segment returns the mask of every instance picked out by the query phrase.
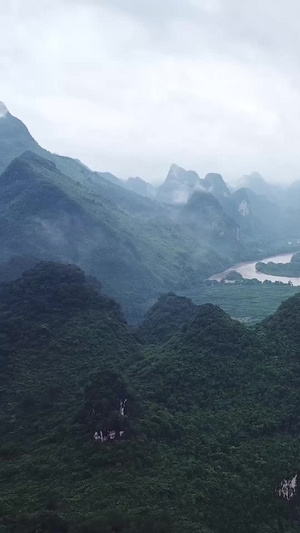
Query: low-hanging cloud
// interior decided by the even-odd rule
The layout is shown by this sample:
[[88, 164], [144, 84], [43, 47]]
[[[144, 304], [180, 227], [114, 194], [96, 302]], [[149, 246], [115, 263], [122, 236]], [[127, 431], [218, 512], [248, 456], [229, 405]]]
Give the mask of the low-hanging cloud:
[[8, 111], [5, 105], [3, 104], [5, 103], [0, 102], [0, 118], [4, 118], [7, 115]]
[[162, 181], [171, 162], [196, 170], [202, 178], [208, 171], [219, 172], [230, 180], [257, 169], [269, 179], [289, 182], [299, 178], [298, 143], [300, 132], [300, 84], [299, 67], [300, 37], [298, 26], [300, 7], [297, 0], [254, 0], [248, 3], [237, 0], [170, 0], [149, 2], [114, 0], [8, 0], [0, 4], [0, 97], [12, 112], [25, 122], [36, 139], [49, 150], [79, 158], [95, 170], [110, 171], [123, 178], [132, 175], [139, 175], [152, 182]]

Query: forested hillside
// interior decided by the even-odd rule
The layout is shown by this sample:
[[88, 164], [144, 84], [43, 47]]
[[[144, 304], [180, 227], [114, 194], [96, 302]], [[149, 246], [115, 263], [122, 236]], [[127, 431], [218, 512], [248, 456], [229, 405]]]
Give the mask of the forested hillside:
[[1, 0], [0, 13], [0, 533], [300, 533], [300, 183], [299, 162], [300, 112], [299, 39], [300, 1], [260, 0], [252, 2], [233, 0]]
[[209, 173], [202, 180], [195, 171], [188, 171], [173, 164], [164, 182], [156, 188], [138, 178], [123, 181], [108, 172], [90, 170], [78, 160], [53, 154], [42, 148], [33, 138], [24, 124], [10, 114], [2, 104], [4, 111], [0, 117], [0, 279], [7, 280], [7, 263], [14, 259], [21, 264], [23, 257], [39, 260], [51, 260], [76, 263], [88, 273], [101, 281], [106, 292], [121, 303], [127, 319], [132, 323], [138, 322], [145, 312], [160, 295], [172, 291], [196, 291], [204, 279], [240, 261], [262, 257], [268, 249], [281, 250], [287, 243], [292, 213], [294, 218], [298, 216], [296, 210], [289, 211], [289, 223], [285, 218], [286, 203], [283, 199], [279, 207], [276, 197], [268, 198], [244, 188], [232, 193], [220, 174]]
[[[138, 306], [145, 307], [147, 301], [162, 292], [187, 285], [210, 274], [215, 269], [221, 269], [233, 260], [214, 252], [205, 235], [200, 236], [171, 221], [165, 216], [160, 207], [146, 198], [124, 191], [119, 187], [104, 180], [95, 184], [87, 182], [83, 184], [61, 173], [53, 162], [29, 152], [27, 152], [12, 162], [2, 175], [0, 181], [1, 200], [0, 206], [1, 233], [0, 238], [2, 259], [7, 260], [13, 255], [29, 254], [38, 259], [53, 259], [75, 262], [102, 281], [107, 292], [118, 297], [131, 321], [142, 314]], [[113, 204], [110, 196], [114, 193], [111, 187], [121, 191], [119, 201], [117, 193]], [[126, 201], [126, 195], [130, 195], [126, 212], [121, 204]]]
[[21, 121], [6, 112], [0, 119], [0, 223], [1, 262], [9, 261], [15, 255], [24, 255], [36, 258], [76, 263], [101, 281], [107, 292], [121, 302], [127, 317], [132, 322], [136, 322], [154, 299], [164, 292], [192, 286], [214, 272], [222, 270], [248, 253], [244, 244], [237, 239], [237, 226], [223, 211], [217, 199], [213, 199], [213, 209], [209, 207], [209, 193], [193, 211], [193, 225], [190, 224], [190, 215], [179, 206], [162, 204], [155, 200], [129, 190], [125, 184], [107, 172], [93, 172], [76, 160], [50, 153], [39, 146]]
[[300, 444], [299, 439], [300, 366], [297, 349], [299, 336], [300, 298], [296, 296], [284, 303], [275, 315], [254, 329], [247, 329], [213, 305], [195, 306], [185, 299], [168, 294], [149, 312], [139, 332], [127, 325], [116, 303], [105, 296], [95, 282], [87, 280], [79, 267], [43, 262], [28, 270], [20, 279], [0, 284], [1, 364], [1, 528], [4, 532], [65, 531], [125, 532], [178, 532], [228, 533], [234, 531], [249, 533], [294, 532], [299, 531], [298, 494], [288, 500], [279, 495], [282, 480], [291, 480], [299, 471]]

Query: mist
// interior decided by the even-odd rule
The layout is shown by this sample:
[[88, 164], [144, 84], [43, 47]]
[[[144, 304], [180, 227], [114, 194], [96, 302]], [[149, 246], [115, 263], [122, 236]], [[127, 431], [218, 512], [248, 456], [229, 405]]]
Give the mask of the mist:
[[7, 114], [7, 109], [5, 105], [1, 102], [0, 103], [0, 118], [4, 118]]
[[208, 172], [219, 172], [229, 182], [256, 169], [268, 181], [289, 183], [299, 178], [298, 141], [300, 132], [299, 59], [300, 43], [298, 27], [299, 7], [295, 0], [289, 0], [285, 9], [279, 0], [257, 0], [248, 5], [232, 0], [166, 1], [162, 10], [161, 2], [142, 3], [132, 0], [125, 3], [120, 0], [107, 1], [29, 0], [9, 0], [0, 5], [1, 32], [0, 37], [0, 96], [12, 114], [21, 118], [41, 145], [54, 152], [78, 158], [92, 169], [111, 172], [121, 178], [137, 175], [154, 184], [162, 182], [172, 161], [183, 167], [195, 169], [202, 178]]

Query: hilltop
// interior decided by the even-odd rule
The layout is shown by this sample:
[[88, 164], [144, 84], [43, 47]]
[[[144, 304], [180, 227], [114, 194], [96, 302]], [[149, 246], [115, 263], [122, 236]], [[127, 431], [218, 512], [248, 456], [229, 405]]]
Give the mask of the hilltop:
[[[29, 255], [38, 259], [74, 262], [99, 279], [108, 293], [119, 299], [129, 319], [134, 322], [138, 320], [151, 301], [164, 292], [190, 286], [214, 272], [227, 266], [244, 252], [243, 246], [226, 234], [218, 234], [221, 244], [220, 253], [214, 249], [215, 223], [213, 212], [200, 233], [198, 229], [205, 216], [200, 210], [195, 216], [199, 224], [194, 228], [184, 223], [185, 215], [180, 207], [163, 204], [152, 198], [133, 192], [108, 172], [93, 172], [77, 160], [52, 154], [38, 145], [24, 124], [7, 111], [0, 118], [0, 182], [1, 262], [9, 261], [12, 256]], [[224, 215], [220, 206], [216, 217], [221, 220]]]
[[[43, 261], [25, 273], [20, 279], [0, 284], [1, 360], [1, 475], [2, 511], [1, 526], [4, 531], [28, 532], [38, 529], [44, 531], [163, 532], [238, 532], [296, 531], [300, 520], [297, 497], [289, 502], [278, 495], [282, 480], [292, 478], [299, 470], [299, 363], [294, 347], [297, 340], [297, 320], [300, 315], [299, 298], [295, 297], [283, 304], [275, 315], [254, 329], [247, 328], [213, 305], [194, 306], [187, 300], [168, 294], [149, 311], [142, 329], [144, 346], [139, 343], [136, 332], [126, 324], [118, 305], [87, 279], [78, 267]], [[163, 323], [168, 333], [165, 339], [160, 335], [159, 322]]]

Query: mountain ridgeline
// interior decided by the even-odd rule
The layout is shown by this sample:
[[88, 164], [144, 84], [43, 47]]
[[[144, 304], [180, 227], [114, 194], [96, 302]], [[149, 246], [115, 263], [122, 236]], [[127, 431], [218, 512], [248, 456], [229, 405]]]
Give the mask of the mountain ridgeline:
[[199, 306], [172, 293], [162, 296], [136, 328], [128, 326], [117, 304], [105, 295], [101, 286], [87, 276], [76, 266], [44, 261], [30, 268], [18, 279], [0, 284], [1, 434], [0, 438], [1, 506], [0, 525], [3, 532], [41, 532], [160, 533], [299, 532], [300, 516], [300, 500], [296, 481], [300, 466], [300, 366], [298, 354], [299, 338], [300, 296], [296, 295], [281, 306], [275, 315], [251, 329], [232, 319], [219, 308], [210, 304]]
[[201, 180], [196, 171], [188, 171], [173, 164], [163, 184], [156, 187], [137, 177], [122, 181], [109, 172], [93, 172], [78, 160], [53, 154], [39, 146], [23, 123], [15, 117], [1, 103], [0, 124], [0, 279], [5, 280], [13, 277], [14, 268], [10, 273], [10, 261], [21, 264], [24, 256], [26, 266], [29, 261], [50, 260], [75, 263], [88, 274], [100, 280], [106, 292], [121, 303], [127, 318], [132, 324], [139, 321], [144, 313], [161, 294], [172, 291], [190, 291], [213, 273], [221, 271], [237, 262], [261, 257], [264, 250], [273, 249], [289, 236], [296, 238], [300, 213], [295, 202], [298, 188], [296, 184], [283, 196], [261, 179], [253, 178], [256, 192], [250, 190], [252, 177], [243, 180], [243, 188], [232, 192], [220, 174], [211, 173]]
[[[264, 258], [269, 251], [282, 251], [298, 240], [300, 186], [298, 182], [285, 189], [267, 184], [258, 173], [242, 177], [237, 190], [232, 190], [218, 173], [208, 173], [203, 179], [195, 172], [172, 164], [164, 182], [157, 187], [136, 176], [124, 181], [107, 171], [92, 171], [78, 160], [49, 153], [34, 140], [25, 125], [0, 104], [0, 424], [0, 533], [296, 533], [300, 528], [300, 373], [299, 348], [300, 294], [282, 303], [276, 313], [251, 328], [227, 315], [220, 307], [210, 304], [214, 288], [229, 300], [229, 291], [236, 296], [231, 309], [242, 299], [245, 306], [252, 304], [254, 288], [260, 299], [273, 291], [271, 284], [247, 283], [236, 274], [227, 277], [227, 283], [204, 282], [207, 277], [240, 261]], [[284, 294], [294, 294], [296, 287], [278, 285], [269, 302], [282, 301]], [[289, 266], [260, 263], [262, 268], [298, 271], [299, 258], [296, 254]], [[196, 292], [199, 299], [205, 305], [195, 305]]]
[[[133, 321], [140, 317], [148, 303], [162, 292], [174, 289], [179, 286], [189, 286], [196, 279], [202, 279], [217, 269], [222, 269], [238, 256], [237, 243], [229, 241], [226, 253], [214, 251], [211, 242], [217, 232], [210, 222], [209, 231], [193, 231], [181, 222], [181, 211], [172, 206], [165, 206], [157, 201], [133, 192], [120, 185], [120, 181], [108, 173], [93, 172], [76, 160], [55, 155], [43, 150], [33, 139], [24, 124], [7, 112], [0, 120], [0, 158], [2, 174], [0, 178], [1, 260], [5, 262], [15, 255], [29, 255], [37, 259], [52, 259], [76, 263], [101, 280], [107, 292], [120, 300], [128, 317]], [[218, 235], [227, 247], [226, 237]]]

